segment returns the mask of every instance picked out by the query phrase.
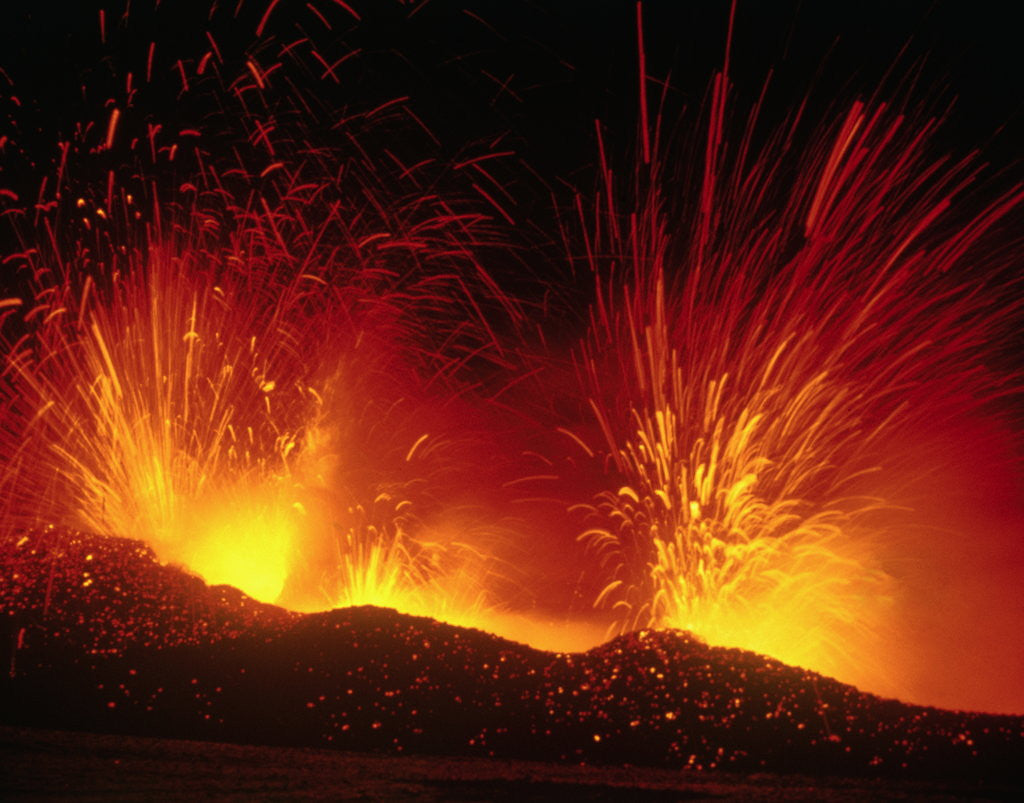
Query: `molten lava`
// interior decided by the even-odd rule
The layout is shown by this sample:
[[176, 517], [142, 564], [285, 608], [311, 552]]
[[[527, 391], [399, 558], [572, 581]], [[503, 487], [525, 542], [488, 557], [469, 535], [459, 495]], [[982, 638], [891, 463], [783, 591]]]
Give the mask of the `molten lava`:
[[[1017, 278], [1006, 268], [982, 272], [965, 256], [1023, 197], [1017, 188], [955, 228], [943, 222], [972, 169], [928, 161], [926, 125], [916, 130], [904, 118], [858, 104], [800, 163], [796, 192], [774, 172], [784, 154], [765, 153], [736, 162], [727, 176], [708, 172], [701, 195], [722, 209], [698, 214], [692, 224], [667, 219], [656, 166], [649, 195], [621, 222], [611, 211], [595, 227], [610, 257], [591, 257], [598, 298], [579, 357], [580, 381], [600, 437], [585, 448], [610, 466], [609, 481], [617, 484], [586, 507], [590, 527], [581, 537], [600, 559], [606, 582], [596, 601], [617, 610], [618, 628], [675, 627], [690, 630], [715, 643], [757, 651], [894, 695], [906, 695], [888, 645], [897, 639], [899, 581], [884, 556], [903, 528], [921, 526], [907, 507], [907, 488], [928, 489], [937, 448], [1003, 392], [1005, 378], [977, 367], [991, 360], [1012, 316], [1010, 299]], [[910, 441], [919, 450], [916, 463], [907, 461]], [[711, 142], [725, 139], [712, 121]]]

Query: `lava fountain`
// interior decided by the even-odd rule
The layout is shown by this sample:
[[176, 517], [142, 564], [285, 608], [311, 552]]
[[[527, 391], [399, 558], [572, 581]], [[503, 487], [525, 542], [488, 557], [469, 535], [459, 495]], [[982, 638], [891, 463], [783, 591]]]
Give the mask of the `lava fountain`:
[[[3, 301], [3, 526], [14, 529], [53, 525], [145, 540], [163, 561], [186, 566], [212, 584], [232, 584], [256, 599], [305, 611], [370, 603], [471, 625], [495, 605], [488, 582], [500, 574], [490, 546], [503, 533], [499, 516], [483, 517], [476, 493], [484, 471], [470, 463], [476, 442], [460, 409], [461, 371], [498, 361], [492, 328], [495, 307], [514, 315], [513, 302], [481, 287], [489, 279], [475, 257], [487, 227], [432, 184], [431, 159], [404, 166], [401, 148], [388, 151], [389, 169], [362, 147], [360, 135], [386, 141], [402, 101], [371, 106], [328, 128], [339, 147], [313, 140], [315, 98], [295, 90], [290, 80], [323, 55], [284, 47], [276, 64], [209, 32], [196, 61], [171, 60], [180, 79], [179, 109], [199, 108], [206, 127], [174, 129], [152, 120], [146, 92], [160, 101], [165, 86], [151, 77], [163, 64], [154, 42], [136, 71], [126, 59], [121, 83], [96, 120], [80, 121], [59, 144], [60, 156], [29, 204], [8, 190], [6, 215], [22, 248], [5, 260], [17, 294]], [[7, 149], [22, 155], [32, 144], [7, 141]], [[127, 14], [113, 29], [130, 32], [134, 20]], [[417, 138], [401, 125], [405, 145]]]
[[[453, 557], [452, 539], [423, 538], [432, 526], [420, 514], [429, 477], [443, 460], [444, 438], [429, 432], [412, 434], [408, 420], [384, 432], [385, 405], [401, 405], [402, 396], [389, 400], [374, 361], [398, 368], [371, 340], [386, 327], [342, 333], [335, 322], [317, 326], [316, 295], [329, 304], [354, 303], [326, 292], [327, 280], [307, 273], [289, 285], [253, 267], [253, 257], [222, 255], [227, 269], [197, 263], [202, 250], [193, 239], [184, 245], [147, 244], [96, 276], [80, 264], [36, 292], [35, 304], [23, 317], [29, 332], [9, 349], [5, 382], [5, 433], [13, 438], [5, 471], [8, 525], [57, 524], [102, 534], [135, 537], [149, 542], [162, 560], [188, 566], [209, 582], [232, 584], [257, 599], [302, 608], [373, 603], [436, 614], [447, 609], [439, 583], [443, 572], [468, 572], [467, 560]], [[346, 480], [347, 461], [357, 461], [359, 478]], [[374, 450], [366, 442], [371, 431], [377, 437]]]
[[[779, 132], [761, 153], [751, 148], [756, 112], [738, 147], [729, 148], [723, 122], [728, 78], [715, 78], [702, 176], [691, 203], [668, 194], [674, 180], [646, 131], [647, 165], [641, 156], [631, 196], [616, 186], [608, 165], [593, 220], [584, 215], [584, 261], [597, 282], [588, 331], [576, 354], [578, 386], [590, 414], [571, 433], [590, 459], [605, 466], [611, 488], [578, 505], [588, 523], [580, 538], [592, 555], [600, 585], [594, 604], [614, 610], [617, 631], [667, 626], [691, 630], [714, 644], [750, 649], [894, 696], [913, 696], [897, 643], [915, 642], [906, 628], [906, 567], [942, 541], [932, 511], [948, 490], [935, 480], [941, 466], [950, 464], [950, 444], [989, 455], [1000, 425], [979, 438], [975, 420], [998, 421], [999, 399], [1019, 390], [1019, 376], [1004, 363], [1019, 313], [1019, 263], [1001, 227], [1023, 198], [1019, 186], [964, 215], [958, 204], [979, 170], [971, 158], [956, 162], [929, 157], [929, 140], [936, 123], [860, 102], [801, 155], [792, 152], [796, 124]], [[1002, 470], [1013, 472], [1013, 458], [1004, 458]], [[934, 540], [922, 549], [921, 531]]]

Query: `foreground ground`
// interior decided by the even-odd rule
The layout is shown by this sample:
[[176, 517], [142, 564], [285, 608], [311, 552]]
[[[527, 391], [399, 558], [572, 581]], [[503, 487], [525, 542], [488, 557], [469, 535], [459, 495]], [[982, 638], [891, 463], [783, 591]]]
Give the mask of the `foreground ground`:
[[1019, 791], [1007, 787], [982, 790], [972, 785], [826, 778], [769, 774], [738, 775], [710, 772], [686, 772], [628, 767], [609, 767], [471, 758], [402, 757], [304, 748], [264, 747], [0, 727], [0, 786], [4, 799], [144, 800], [257, 799], [520, 801], [559, 800], [634, 801], [641, 803], [688, 800], [977, 800], [1014, 799]]

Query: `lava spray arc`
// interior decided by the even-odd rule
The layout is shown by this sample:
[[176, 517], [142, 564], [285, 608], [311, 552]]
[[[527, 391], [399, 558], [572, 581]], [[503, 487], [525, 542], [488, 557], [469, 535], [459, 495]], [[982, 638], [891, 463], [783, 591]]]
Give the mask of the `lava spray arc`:
[[[12, 442], [5, 474], [8, 525], [53, 524], [147, 540], [163, 560], [188, 566], [211, 583], [231, 583], [257, 599], [306, 609], [344, 604], [389, 604], [410, 611], [454, 615], [456, 589], [439, 588], [439, 574], [453, 571], [475, 591], [463, 602], [477, 606], [480, 575], [471, 578], [467, 560], [481, 563], [480, 552], [459, 551], [451, 535], [432, 533], [428, 517], [437, 514], [430, 477], [448, 477], [455, 444], [426, 402], [417, 411], [389, 372], [412, 373], [396, 353], [405, 337], [388, 297], [309, 273], [282, 284], [279, 275], [254, 269], [259, 260], [250, 248], [240, 255], [220, 254], [202, 266], [200, 241], [191, 237], [185, 245], [147, 244], [95, 279], [83, 265], [39, 290], [24, 323], [32, 329], [8, 352], [5, 419]], [[338, 323], [338, 307], [370, 313], [357, 322]], [[408, 297], [401, 298], [403, 315], [414, 306]], [[415, 426], [429, 426], [432, 415], [436, 430], [421, 433]]]
[[[712, 84], [703, 169], [691, 201], [680, 202], [668, 191], [679, 183], [647, 120], [647, 98], [641, 95], [641, 148], [633, 181], [617, 183], [601, 149], [603, 184], [592, 215], [581, 213], [585, 262], [596, 281], [588, 332], [576, 351], [577, 380], [588, 415], [571, 434], [593, 461], [605, 466], [611, 488], [578, 505], [588, 524], [580, 536], [599, 586], [594, 605], [614, 611], [614, 631], [669, 627], [691, 630], [714, 644], [752, 649], [893, 696], [921, 696], [896, 645], [918, 638], [907, 618], [914, 563], [929, 565], [928, 552], [941, 549], [949, 523], [932, 512], [949, 489], [939, 475], [960, 463], [953, 447], [989, 455], [1006, 430], [998, 421], [1000, 404], [1021, 391], [1019, 371], [1004, 366], [1021, 310], [1019, 260], [1006, 235], [1007, 216], [1018, 215], [1023, 195], [1019, 185], [965, 216], [958, 204], [980, 172], [973, 157], [954, 162], [929, 156], [936, 121], [904, 115], [884, 104], [857, 102], [803, 154], [794, 152], [799, 122], [779, 131], [764, 150], [753, 149], [757, 109], [737, 146], [729, 146], [725, 116], [728, 76], [723, 72]], [[992, 472], [1017, 470], [1012, 457]], [[961, 471], [955, 481], [969, 485], [973, 478]], [[984, 490], [971, 504], [984, 511]]]
[[[359, 138], [400, 127], [412, 143], [401, 101], [374, 105], [327, 127], [311, 111], [316, 103], [289, 79], [308, 70], [308, 55], [286, 46], [274, 65], [208, 35], [207, 53], [193, 62], [174, 61], [182, 84], [178, 107], [202, 109], [205, 127], [178, 130], [148, 122], [147, 90], [160, 97], [162, 84], [148, 79], [163, 62], [150, 46], [144, 70], [125, 69], [124, 94], [58, 144], [61, 156], [29, 205], [9, 191], [6, 215], [23, 247], [6, 260], [21, 293], [4, 301], [3, 442], [3, 527], [58, 526], [145, 540], [163, 561], [184, 565], [211, 583], [231, 583], [259, 600], [304, 610], [371, 603], [472, 625], [494, 604], [486, 584], [496, 565], [488, 547], [503, 525], [476, 508], [475, 436], [454, 426], [465, 367], [501, 363], [488, 315], [515, 315], [514, 303], [496, 292], [475, 255], [491, 236], [481, 218], [435, 190], [432, 159], [406, 167], [397, 148], [388, 167], [368, 155]], [[324, 146], [313, 134], [322, 126], [342, 145]]]

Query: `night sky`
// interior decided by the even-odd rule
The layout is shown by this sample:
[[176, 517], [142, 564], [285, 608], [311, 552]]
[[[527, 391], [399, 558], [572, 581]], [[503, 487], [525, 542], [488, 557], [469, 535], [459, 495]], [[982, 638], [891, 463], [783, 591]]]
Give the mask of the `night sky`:
[[[563, 177], [586, 185], [594, 153], [592, 120], [599, 118], [610, 128], [609, 147], [627, 154], [632, 146], [637, 107], [635, 4], [627, 0], [535, 2], [402, 2], [360, 3], [358, 24], [338, 8], [331, 36], [363, 51], [347, 71], [337, 99], [350, 107], [408, 94], [418, 113], [452, 152], [482, 137], [506, 136], [542, 176]], [[807, 98], [812, 119], [860, 97], [908, 98], [911, 106], [941, 112], [953, 105], [937, 144], [959, 151], [981, 146], [995, 164], [1004, 166], [1017, 157], [1022, 111], [1018, 33], [1009, 4], [906, 0], [898, 3], [871, 0], [859, 3], [739, 2], [730, 63], [735, 107], [742, 112], [755, 101], [770, 70], [772, 74], [765, 128]], [[40, 120], [55, 130], [68, 129], [103, 91], [104, 81], [124, 69], [152, 39], [186, 57], [204, 44], [206, 10], [219, 6], [210, 27], [219, 37], [247, 44], [267, 4], [246, 0], [236, 18], [232, 1], [164, 3], [156, 21], [147, 2], [132, 2], [129, 24], [118, 33], [114, 21], [125, 5], [118, 2], [60, 2], [46, 5], [13, 0], [4, 4], [0, 41], [2, 64], [23, 102], [40, 105]], [[670, 127], [702, 106], [712, 74], [723, 62], [729, 6], [725, 1], [685, 3], [653, 0], [644, 5], [647, 60], [652, 96], [663, 78], [671, 82], [665, 118]], [[266, 31], [286, 37], [296, 23], [323, 38], [284, 0], [269, 18]], [[176, 112], [171, 86], [165, 98], [151, 91], [144, 102], [167, 105], [157, 111], [173, 120]], [[99, 42], [98, 9], [108, 9], [109, 44]], [[93, 97], [81, 102], [81, 83], [88, 84]]]

